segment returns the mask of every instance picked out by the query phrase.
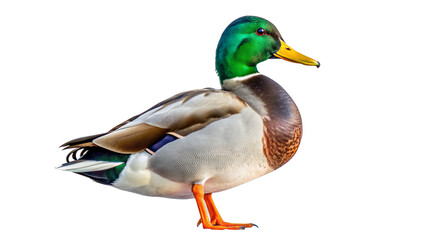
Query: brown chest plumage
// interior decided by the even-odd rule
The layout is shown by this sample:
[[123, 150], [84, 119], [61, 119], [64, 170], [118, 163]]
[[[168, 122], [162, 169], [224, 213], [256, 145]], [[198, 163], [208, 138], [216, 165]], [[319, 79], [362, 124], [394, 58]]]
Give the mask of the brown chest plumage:
[[282, 129], [280, 127], [270, 123], [266, 120], [264, 120], [265, 127], [264, 130], [264, 135], [262, 140], [263, 144], [263, 150], [264, 154], [267, 158], [268, 164], [271, 168], [276, 169], [280, 167], [289, 161], [293, 157], [297, 150], [299, 146], [301, 140], [302, 134], [302, 127], [296, 127], [291, 131], [286, 134], [282, 134]]

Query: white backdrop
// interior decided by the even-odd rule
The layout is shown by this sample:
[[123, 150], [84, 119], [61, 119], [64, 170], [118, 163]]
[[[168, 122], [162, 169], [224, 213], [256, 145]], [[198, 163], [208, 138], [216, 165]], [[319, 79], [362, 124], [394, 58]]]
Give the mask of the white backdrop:
[[[82, 1], [1, 1], [0, 6], [0, 49], [1, 155], [0, 239], [7, 239], [164, 239], [168, 238], [237, 239], [426, 239], [425, 152], [425, 76], [424, 65], [425, 45], [424, 24], [426, 20], [421, 1], [232, 1], [218, 1], [207, 3], [200, 1], [101, 1], [86, 0]], [[211, 231], [194, 227], [199, 217], [194, 200], [176, 200], [145, 197], [98, 184], [78, 175], [55, 170], [65, 159], [66, 152], [62, 152], [57, 146], [70, 139], [102, 132], [174, 94], [186, 90], [207, 87], [220, 87], [214, 68], [215, 49], [221, 33], [232, 20], [244, 15], [256, 15], [266, 18], [275, 24], [288, 44], [298, 51], [320, 61], [321, 68], [308, 67], [279, 60], [269, 60], [259, 65], [259, 71], [283, 85], [297, 103], [304, 121], [304, 134], [301, 146], [295, 157], [279, 170], [242, 186], [214, 195], [216, 203], [225, 220], [233, 222], [254, 222], [261, 228], [242, 231]]]

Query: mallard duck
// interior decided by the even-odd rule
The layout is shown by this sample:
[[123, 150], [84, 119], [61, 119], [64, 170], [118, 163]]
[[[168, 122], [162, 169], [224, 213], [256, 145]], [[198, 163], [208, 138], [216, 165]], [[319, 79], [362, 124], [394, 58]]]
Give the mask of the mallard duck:
[[271, 58], [278, 58], [297, 63], [320, 67], [319, 62], [297, 52], [288, 46], [275, 26], [270, 22], [260, 17], [244, 16], [233, 21], [224, 31], [217, 46], [216, 57], [216, 68], [222, 89], [213, 89], [209, 88], [184, 92], [173, 96], [155, 105], [141, 114], [135, 116], [104, 133], [75, 139], [67, 142], [60, 147], [73, 150], [67, 155], [67, 162], [58, 169], [74, 172], [90, 178], [97, 182], [142, 195], [183, 199], [194, 197], [200, 214], [199, 224], [208, 229], [243, 229], [257, 225], [251, 223], [243, 224], [225, 222], [220, 215], [212, 199], [212, 194], [235, 187], [278, 169], [293, 157], [299, 146], [302, 134], [302, 123], [298, 109], [292, 99], [278, 83], [258, 72], [256, 64]]

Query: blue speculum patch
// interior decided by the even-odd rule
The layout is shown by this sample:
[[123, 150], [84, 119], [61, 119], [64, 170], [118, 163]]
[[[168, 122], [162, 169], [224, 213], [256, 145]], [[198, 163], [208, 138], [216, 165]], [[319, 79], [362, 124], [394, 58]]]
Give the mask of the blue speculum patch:
[[147, 148], [153, 152], [156, 152], [158, 150], [162, 147], [171, 142], [179, 138], [176, 137], [168, 134], [166, 136], [156, 143], [155, 143]]

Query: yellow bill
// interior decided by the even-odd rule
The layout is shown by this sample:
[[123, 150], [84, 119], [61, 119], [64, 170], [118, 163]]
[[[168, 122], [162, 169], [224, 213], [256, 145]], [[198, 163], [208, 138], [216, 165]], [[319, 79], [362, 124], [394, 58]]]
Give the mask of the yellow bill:
[[279, 50], [273, 54], [275, 57], [283, 59], [292, 62], [307, 65], [320, 67], [320, 63], [319, 62], [300, 53], [296, 51], [291, 48], [282, 40], [281, 41], [281, 46]]

